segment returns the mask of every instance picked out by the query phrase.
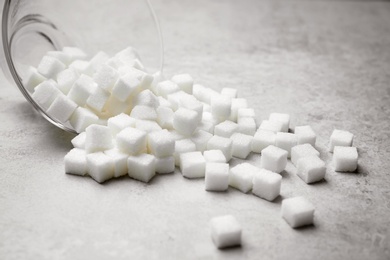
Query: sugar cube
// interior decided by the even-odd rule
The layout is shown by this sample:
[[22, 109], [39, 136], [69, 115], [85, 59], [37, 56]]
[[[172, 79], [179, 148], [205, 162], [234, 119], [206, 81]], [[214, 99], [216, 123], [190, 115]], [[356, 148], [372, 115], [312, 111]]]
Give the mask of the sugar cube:
[[269, 117], [269, 121], [274, 121], [283, 123], [282, 124], [282, 132], [288, 132], [289, 128], [290, 120], [290, 116], [289, 114], [279, 113], [271, 113]]
[[205, 167], [206, 163], [204, 158], [201, 152], [194, 152], [182, 153], [180, 156], [180, 169], [182, 173], [183, 176], [187, 178], [201, 178], [205, 176]]
[[193, 95], [200, 101], [204, 102], [208, 104], [211, 104], [211, 100], [214, 98], [217, 98], [221, 96], [219, 93], [212, 89], [204, 87], [204, 86], [198, 84], [194, 84], [193, 89]]
[[330, 152], [333, 152], [335, 146], [352, 146], [353, 140], [353, 134], [347, 131], [339, 130], [335, 129], [332, 134], [330, 138], [330, 142], [329, 149]]
[[62, 51], [70, 57], [70, 61], [77, 60], [75, 59], [84, 60], [87, 58], [87, 54], [82, 50], [80, 48], [76, 47], [66, 46], [68, 47], [64, 47]]
[[165, 98], [167, 98], [168, 95], [179, 91], [180, 89], [178, 85], [175, 82], [167, 80], [165, 81], [163, 81], [157, 84], [156, 88], [157, 92], [157, 94]]
[[234, 133], [231, 137], [232, 142], [233, 140], [232, 147], [232, 155], [235, 157], [242, 159], [246, 159], [249, 154], [251, 151], [251, 146], [253, 137], [252, 136], [239, 133]]
[[86, 133], [87, 132], [83, 132], [79, 134], [72, 139], [71, 142], [74, 148], [85, 149]]
[[177, 74], [179, 75], [174, 75], [171, 80], [178, 85], [181, 90], [189, 94], [192, 94], [192, 90], [194, 81], [192, 77], [188, 74]]
[[198, 129], [201, 130], [205, 131], [211, 134], [214, 134], [214, 124], [210, 122], [204, 121], [200, 121], [202, 122], [198, 125]]
[[129, 103], [125, 101], [123, 102], [117, 99], [115, 96], [111, 95], [108, 100], [103, 110], [104, 111], [111, 116], [115, 116], [125, 112], [127, 114], [130, 112], [131, 108], [131, 103]]
[[138, 119], [137, 121], [136, 119], [135, 128], [136, 128], [143, 131], [147, 133], [152, 133], [150, 132], [158, 131], [162, 130], [162, 129], [158, 123], [154, 121], [146, 120], [142, 120]]
[[230, 169], [229, 180], [229, 185], [239, 190], [244, 193], [246, 193], [252, 190], [253, 184], [253, 179], [255, 175], [259, 174], [260, 169], [257, 167], [251, 164], [247, 163], [242, 163], [235, 166]]
[[243, 98], [233, 98], [231, 102], [231, 113], [230, 120], [234, 122], [237, 122], [238, 110], [242, 108], [247, 108], [248, 106], [247, 100]]
[[236, 246], [241, 246], [241, 241], [242, 229], [240, 223], [234, 217], [230, 215], [225, 215], [227, 216], [222, 216], [213, 218], [210, 222], [211, 226], [211, 233], [212, 239], [214, 243], [217, 248], [222, 248]]
[[156, 165], [155, 158], [153, 155], [147, 154], [142, 154], [134, 156], [129, 156], [128, 161], [128, 175], [132, 178], [146, 183], [150, 181], [155, 175], [156, 169]]
[[179, 108], [174, 114], [173, 122], [173, 126], [175, 130], [184, 135], [189, 136], [194, 132], [198, 124], [198, 114], [194, 111], [184, 108]]
[[229, 138], [235, 133], [238, 131], [239, 126], [235, 123], [229, 120], [226, 120], [216, 125], [214, 129], [214, 134], [220, 136], [224, 137]]
[[292, 157], [291, 156], [291, 148], [297, 145], [297, 138], [295, 134], [282, 132], [278, 132], [276, 135], [275, 140], [275, 146], [276, 146], [285, 150], [288, 152], [288, 158]]
[[93, 79], [101, 89], [103, 89], [107, 91], [111, 91], [119, 77], [119, 75], [117, 71], [111, 67], [105, 64], [102, 64], [98, 70], [93, 74]]
[[278, 173], [282, 172], [285, 168], [287, 164], [287, 151], [272, 145], [271, 145], [266, 148], [262, 150], [261, 163], [261, 167], [268, 170]]
[[135, 127], [136, 119], [133, 118], [126, 114], [122, 113], [118, 115], [110, 118], [108, 119], [107, 124], [108, 128], [110, 129], [113, 136], [116, 136], [119, 132], [128, 127]]
[[135, 98], [133, 102], [135, 106], [140, 105], [147, 106], [155, 109], [159, 107], [160, 103], [159, 99], [157, 97], [153, 92], [148, 89], [141, 91]]
[[88, 98], [86, 102], [89, 107], [98, 112], [103, 112], [104, 109], [109, 100], [110, 94], [109, 92], [99, 87], [97, 87], [91, 94]]
[[178, 91], [167, 95], [167, 99], [171, 105], [172, 109], [175, 111], [178, 109], [182, 102], [185, 98], [189, 99], [194, 97], [192, 96], [187, 93], [183, 91]]
[[276, 135], [274, 132], [260, 129], [255, 134], [254, 139], [253, 137], [252, 142], [251, 149], [252, 147], [252, 152], [259, 153], [263, 152], [262, 151], [262, 150], [271, 145], [275, 145], [275, 141]]
[[233, 144], [232, 140], [228, 138], [222, 137], [216, 135], [211, 138], [210, 139], [207, 145], [207, 150], [213, 150], [217, 149], [222, 151], [225, 157], [227, 162], [228, 162], [231, 160], [232, 156], [232, 148]]
[[147, 143], [147, 133], [144, 131], [130, 127], [128, 127], [120, 131], [116, 136], [116, 144], [118, 149], [123, 152], [132, 155], [136, 155], [146, 151]]
[[48, 114], [58, 120], [62, 123], [65, 123], [71, 116], [76, 109], [77, 108], [77, 104], [72, 101], [65, 96], [61, 94], [56, 97], [56, 98], [50, 106], [47, 111]]
[[45, 54], [48, 56], [50, 56], [57, 59], [67, 66], [70, 64], [71, 60], [71, 56], [61, 51], [49, 51]]
[[282, 202], [281, 210], [282, 216], [286, 221], [292, 228], [297, 228], [302, 226], [309, 225], [313, 224], [314, 212], [314, 207], [308, 200], [303, 197], [298, 196], [300, 197], [296, 197], [285, 199]]
[[94, 70], [90, 62], [83, 60], [74, 60], [69, 66], [69, 68], [71, 68], [78, 72], [80, 74], [89, 75], [87, 76], [92, 76], [94, 71]]
[[85, 149], [87, 153], [92, 153], [107, 150], [113, 148], [114, 145], [110, 129], [106, 126], [98, 125], [94, 124], [89, 126], [86, 129], [86, 134]]
[[29, 67], [27, 71], [27, 75], [25, 76], [23, 80], [23, 84], [27, 90], [31, 93], [34, 92], [35, 87], [46, 80], [46, 78], [42, 75], [33, 67]]
[[304, 157], [298, 160], [297, 165], [297, 175], [303, 180], [307, 183], [313, 183], [321, 180], [325, 177], [326, 169], [325, 164], [318, 156], [312, 155], [313, 156]]
[[203, 155], [206, 161], [206, 163], [212, 162], [217, 163], [226, 163], [226, 159], [224, 155], [221, 150], [206, 150], [208, 151], [204, 151]]
[[58, 88], [66, 95], [68, 94], [73, 85], [79, 77], [80, 76], [78, 73], [78, 72], [71, 68], [67, 68], [69, 69], [66, 69], [57, 74], [57, 78]]
[[156, 173], [163, 174], [174, 172], [175, 168], [175, 160], [173, 156], [168, 156], [170, 157], [166, 157], [160, 158], [156, 157]]
[[168, 130], [170, 134], [172, 139], [176, 141], [181, 140], [186, 138], [186, 137], [182, 135], [175, 130]]
[[104, 151], [104, 152], [107, 156], [111, 157], [112, 160], [114, 165], [114, 176], [115, 178], [126, 175], [128, 173], [127, 162], [129, 155], [122, 152], [115, 148]]
[[157, 119], [157, 114], [156, 110], [152, 107], [141, 105], [136, 105], [132, 110], [130, 114], [130, 116], [137, 119], [148, 120], [156, 121]]
[[316, 135], [312, 128], [308, 125], [304, 125], [306, 126], [296, 126], [294, 132], [298, 139], [298, 144], [302, 144], [307, 143], [311, 144], [314, 148], [316, 140]]
[[356, 171], [358, 163], [358, 155], [357, 148], [355, 147], [335, 146], [334, 149], [333, 159], [333, 163], [335, 168], [335, 171], [342, 172], [352, 172]]
[[232, 100], [227, 97], [221, 95], [211, 98], [211, 112], [213, 116], [214, 117], [220, 119], [228, 119], [230, 116], [231, 110], [231, 106]]
[[116, 97], [120, 101], [124, 102], [129, 99], [132, 95], [138, 92], [140, 88], [140, 83], [141, 83], [139, 79], [133, 75], [129, 73], [125, 75], [120, 77], [116, 82], [112, 90], [112, 95]]
[[291, 150], [291, 161], [296, 167], [299, 160], [299, 159], [310, 156], [320, 156], [320, 154], [311, 144], [307, 143], [303, 144], [301, 144], [293, 147]]
[[157, 116], [157, 122], [162, 128], [169, 129], [173, 129], [173, 121], [174, 113], [172, 109], [168, 107], [163, 106], [159, 106], [156, 110]]
[[108, 66], [104, 63], [107, 62], [109, 58], [110, 58], [108, 54], [102, 51], [98, 51], [91, 59], [90, 62], [94, 70], [97, 71], [103, 66]]
[[65, 156], [64, 158], [65, 170], [66, 173], [71, 174], [79, 175], [83, 176], [87, 174], [87, 165], [86, 154], [84, 150], [78, 148], [74, 148], [68, 152]]
[[205, 190], [210, 191], [224, 191], [228, 189], [229, 181], [229, 164], [225, 163], [212, 163], [208, 162], [210, 163], [206, 163], [205, 174]]
[[87, 109], [82, 107], [78, 107], [74, 112], [70, 118], [69, 121], [74, 130], [78, 133], [85, 131], [86, 127], [87, 127], [92, 124], [97, 123], [99, 119], [97, 115]]
[[206, 150], [208, 142], [213, 136], [211, 133], [201, 130], [196, 130], [193, 135], [192, 134], [191, 140], [195, 143], [197, 151], [201, 151], [202, 152]]
[[253, 181], [253, 186], [252, 193], [261, 198], [265, 199], [269, 201], [273, 201], [280, 193], [282, 177], [281, 175], [265, 169], [260, 169], [259, 173], [254, 176]]
[[75, 82], [70, 90], [68, 94], [68, 97], [81, 107], [85, 105], [89, 97], [98, 87], [91, 77], [85, 75], [81, 75]]
[[261, 130], [265, 130], [272, 131], [276, 133], [277, 132], [281, 132], [283, 128], [283, 123], [279, 122], [280, 121], [275, 121], [263, 120], [261, 124], [260, 125], [259, 129]]
[[241, 118], [254, 118], [256, 117], [254, 109], [250, 108], [240, 108], [239, 110], [238, 108], [237, 115], [237, 120], [239, 120]]
[[61, 94], [62, 94], [58, 89], [56, 85], [56, 82], [52, 80], [48, 80], [41, 83], [36, 87], [34, 93], [31, 95], [35, 102], [36, 102], [45, 110], [47, 110], [56, 98]]
[[174, 152], [175, 148], [175, 141], [167, 130], [163, 130], [159, 131], [156, 131], [148, 134], [148, 150], [149, 150], [151, 154], [155, 155], [157, 157], [165, 157], [172, 156]]
[[114, 177], [114, 163], [111, 157], [108, 156], [102, 152], [96, 152], [98, 153], [93, 153], [87, 154], [87, 161], [88, 173], [93, 179], [99, 183], [101, 183], [110, 179]]
[[257, 128], [255, 118], [245, 117], [237, 120], [238, 124], [238, 132], [242, 133], [243, 134], [254, 136], [256, 132], [256, 128]]
[[37, 71], [43, 76], [49, 79], [55, 79], [57, 74], [62, 71], [66, 68], [66, 65], [62, 63], [62, 62], [55, 58], [50, 56], [44, 56], [38, 66]]
[[221, 95], [231, 98], [231, 99], [236, 98], [238, 93], [237, 89], [233, 88], [223, 88], [221, 91]]
[[174, 151], [175, 164], [176, 166], [180, 166], [180, 154], [190, 152], [196, 151], [196, 145], [189, 139], [180, 139], [182, 140], [177, 140], [175, 143], [175, 153]]

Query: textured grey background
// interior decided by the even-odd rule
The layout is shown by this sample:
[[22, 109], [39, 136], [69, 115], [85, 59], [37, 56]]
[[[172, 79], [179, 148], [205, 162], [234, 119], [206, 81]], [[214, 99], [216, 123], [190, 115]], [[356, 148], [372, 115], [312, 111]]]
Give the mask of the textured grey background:
[[[15, 87], [1, 79], [0, 112], [0, 259], [7, 259], [127, 259], [131, 258], [163, 259], [390, 259], [390, 123], [390, 2], [372, 1], [172, 1], [153, 0], [162, 25], [165, 44], [165, 71], [168, 76], [180, 72], [189, 72], [199, 82], [218, 90], [224, 87], [238, 87], [241, 97], [247, 98], [256, 111], [259, 120], [265, 119], [270, 112], [288, 112], [292, 118], [292, 125], [310, 124], [318, 135], [317, 146], [321, 152], [321, 157], [329, 163], [332, 157], [326, 150], [330, 134], [334, 128], [349, 130], [355, 134], [355, 144], [359, 150], [359, 173], [336, 173], [329, 164], [325, 181], [312, 185], [306, 185], [296, 176], [294, 167], [289, 163], [283, 175], [281, 197], [272, 203], [232, 189], [225, 193], [204, 192], [204, 180], [187, 180], [178, 173], [155, 177], [149, 185], [126, 178], [116, 179], [100, 185], [91, 179], [65, 175], [63, 168], [63, 156], [71, 147], [70, 141], [73, 136], [54, 127], [34, 112]], [[233, 214], [243, 225], [243, 247], [221, 251], [216, 249], [211, 241], [208, 220], [221, 214]], [[316, 209], [314, 226], [296, 230], [290, 228], [280, 216], [280, 205], [282, 198], [303, 195], [314, 204]], [[259, 155], [252, 155], [250, 159], [255, 165], [259, 165]], [[92, 13], [102, 9], [91, 8]]]

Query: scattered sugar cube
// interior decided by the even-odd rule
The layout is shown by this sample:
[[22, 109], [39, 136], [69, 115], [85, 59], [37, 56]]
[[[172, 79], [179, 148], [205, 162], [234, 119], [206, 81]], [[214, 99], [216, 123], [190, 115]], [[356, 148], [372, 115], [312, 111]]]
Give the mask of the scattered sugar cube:
[[90, 126], [89, 125], [97, 123], [99, 120], [98, 116], [89, 110], [85, 108], [81, 107], [78, 107], [74, 112], [70, 118], [69, 121], [74, 130], [78, 133], [85, 131], [86, 127]]
[[66, 95], [68, 94], [73, 85], [80, 76], [78, 73], [78, 72], [71, 68], [67, 68], [69, 69], [66, 69], [57, 74], [57, 79], [58, 87], [61, 91], [63, 93]]
[[189, 139], [183, 139], [175, 141], [175, 153], [174, 151], [175, 164], [176, 166], [180, 166], [180, 155], [183, 153], [193, 152], [196, 151], [196, 145]]
[[179, 108], [174, 114], [173, 122], [173, 126], [175, 130], [184, 135], [189, 136], [194, 132], [198, 124], [198, 114], [194, 111], [184, 108]]
[[27, 75], [26, 76], [23, 80], [23, 84], [27, 90], [31, 93], [34, 92], [35, 87], [46, 80], [46, 78], [37, 71], [38, 70], [32, 67], [29, 67], [27, 71]]
[[89, 107], [98, 112], [102, 112], [108, 102], [110, 95], [110, 94], [108, 91], [104, 90], [99, 87], [98, 86], [88, 98], [86, 102]]
[[62, 62], [55, 58], [50, 56], [44, 56], [38, 66], [37, 71], [43, 76], [49, 79], [55, 79], [58, 73], [62, 71], [66, 68], [66, 65], [62, 63]]
[[114, 163], [111, 157], [108, 156], [102, 152], [96, 152], [98, 153], [93, 153], [87, 154], [87, 161], [88, 173], [93, 179], [99, 183], [101, 183], [110, 179], [114, 177]]
[[136, 155], [146, 151], [147, 145], [147, 133], [144, 131], [130, 127], [128, 127], [119, 132], [116, 136], [116, 144], [118, 149], [123, 152], [132, 155]]
[[275, 146], [276, 146], [285, 150], [288, 152], [288, 158], [292, 157], [291, 156], [291, 148], [297, 145], [297, 138], [295, 134], [282, 132], [278, 132], [276, 135], [275, 140]]
[[77, 108], [77, 104], [63, 95], [58, 95], [57, 97], [50, 106], [47, 111], [48, 114], [58, 120], [62, 123], [65, 123], [71, 116], [76, 109]]
[[140, 87], [140, 81], [138, 78], [131, 74], [126, 74], [118, 79], [115, 84], [112, 90], [112, 95], [116, 97], [120, 101], [124, 102], [130, 98], [130, 96], [138, 92]]
[[187, 97], [187, 99], [193, 97], [187, 93], [183, 91], [179, 91], [167, 95], [167, 99], [171, 105], [172, 109], [175, 111], [178, 109], [184, 99]]
[[127, 115], [131, 109], [131, 103], [130, 105], [127, 101], [123, 102], [117, 99], [115, 96], [111, 95], [108, 100], [103, 111], [111, 116], [114, 116], [118, 115], [122, 113], [126, 113]]
[[170, 133], [166, 130], [162, 130], [160, 131], [156, 131], [148, 134], [148, 150], [149, 150], [151, 154], [155, 155], [157, 157], [165, 157], [172, 156], [175, 150], [175, 142], [173, 138], [172, 140]]
[[246, 159], [249, 154], [250, 154], [251, 150], [251, 146], [253, 137], [252, 136], [239, 133], [234, 133], [231, 137], [232, 142], [233, 140], [232, 147], [232, 155], [235, 157], [242, 159]]
[[181, 107], [189, 109], [194, 111], [197, 112], [198, 116], [198, 117], [197, 121], [200, 122], [202, 118], [203, 112], [203, 104], [197, 100], [192, 96], [190, 97], [192, 98], [184, 97], [181, 101], [179, 105]]
[[87, 76], [92, 76], [94, 71], [94, 70], [90, 62], [83, 60], [74, 60], [69, 66], [69, 68], [71, 68], [78, 72], [80, 74], [89, 75]]
[[61, 51], [48, 51], [46, 55], [57, 59], [67, 66], [70, 64], [71, 60], [71, 56]]
[[192, 94], [192, 90], [194, 81], [192, 77], [188, 74], [177, 74], [179, 75], [174, 75], [171, 80], [176, 83], [179, 87], [180, 89], [189, 94]]
[[257, 128], [255, 118], [245, 117], [237, 120], [238, 124], [238, 132], [242, 133], [243, 134], [254, 136]]
[[159, 106], [156, 110], [157, 116], [157, 122], [162, 128], [169, 129], [173, 129], [173, 121], [174, 113], [172, 109], [168, 107], [163, 106]]
[[275, 145], [275, 141], [276, 135], [274, 132], [260, 129], [256, 132], [254, 137], [252, 140], [252, 144], [251, 149], [252, 147], [252, 152], [259, 153], [263, 152], [262, 151], [262, 150], [271, 145]]
[[88, 56], [87, 55], [84, 51], [79, 48], [75, 47], [64, 47], [62, 51], [70, 57], [70, 61], [77, 60], [75, 59], [83, 60], [87, 59]]
[[105, 64], [102, 64], [98, 70], [93, 74], [93, 79], [101, 89], [103, 89], [107, 91], [111, 91], [119, 77], [119, 75], [117, 71], [111, 67]]
[[303, 197], [292, 197], [294, 198], [283, 199], [281, 208], [282, 216], [286, 221], [292, 228], [297, 228], [302, 226], [309, 225], [313, 224], [314, 212], [314, 207], [308, 200]]
[[287, 164], [287, 156], [288, 152], [278, 147], [271, 145], [266, 148], [262, 150], [261, 163], [261, 167], [268, 170], [278, 173], [282, 172], [285, 168]]
[[205, 190], [210, 191], [224, 191], [228, 189], [229, 183], [229, 164], [225, 163], [217, 163], [213, 162], [215, 163], [206, 163], [205, 174]]
[[124, 153], [120, 151], [116, 148], [112, 148], [114, 149], [107, 150], [103, 152], [112, 159], [114, 166], [114, 176], [115, 178], [126, 175], [128, 173], [127, 162], [129, 155]]
[[237, 89], [233, 88], [223, 88], [221, 91], [221, 95], [231, 98], [231, 99], [236, 98], [238, 93]]
[[248, 106], [247, 100], [243, 98], [233, 98], [231, 101], [231, 113], [230, 120], [234, 122], [237, 122], [238, 110], [242, 108], [247, 108]]
[[90, 62], [94, 70], [94, 71], [98, 71], [103, 66], [108, 66], [104, 63], [107, 62], [109, 58], [110, 58], [108, 54], [102, 51], [100, 51], [96, 53], [94, 57], [91, 58]]
[[204, 121], [203, 121], [199, 124], [198, 129], [201, 130], [211, 133], [209, 134], [214, 134], [214, 124], [210, 122]]
[[86, 154], [84, 150], [78, 148], [74, 148], [68, 152], [65, 156], [64, 158], [65, 170], [66, 173], [71, 174], [79, 175], [83, 176], [87, 174], [87, 165]]
[[312, 155], [313, 156], [304, 157], [298, 160], [297, 165], [297, 175], [303, 180], [307, 183], [313, 183], [321, 180], [325, 177], [326, 169], [325, 164], [318, 156]]
[[147, 133], [152, 133], [150, 132], [158, 131], [162, 130], [162, 129], [158, 123], [154, 121], [144, 120], [142, 120], [138, 119], [137, 121], [136, 119], [135, 128], [136, 128], [143, 131]]
[[302, 144], [307, 143], [311, 144], [314, 148], [316, 140], [316, 135], [312, 128], [308, 125], [304, 126], [296, 126], [294, 132], [298, 139], [298, 144]]
[[107, 124], [108, 128], [110, 129], [113, 136], [116, 136], [119, 132], [128, 127], [135, 127], [136, 120], [128, 115], [123, 113], [122, 113], [118, 115], [110, 118], [108, 119]]
[[68, 94], [68, 97], [81, 107], [85, 105], [89, 97], [98, 87], [91, 77], [85, 75], [81, 75], [75, 82], [70, 90]]
[[212, 162], [219, 163], [226, 163], [226, 159], [224, 155], [221, 150], [206, 150], [208, 151], [204, 151], [203, 155], [206, 161], [206, 163]]
[[152, 107], [141, 105], [136, 105], [132, 110], [130, 114], [130, 116], [137, 119], [148, 120], [156, 121], [157, 119], [157, 114], [156, 110]]
[[252, 193], [261, 198], [265, 199], [269, 201], [273, 201], [280, 193], [282, 177], [280, 174], [264, 169], [260, 169], [259, 174], [256, 174], [253, 179], [253, 186]]
[[214, 129], [214, 134], [220, 136], [224, 137], [229, 138], [235, 133], [237, 132], [239, 127], [238, 124], [233, 122], [229, 120], [226, 120], [216, 125]]
[[214, 97], [216, 99], [221, 96], [218, 92], [210, 88], [207, 88], [203, 86], [198, 84], [194, 84], [193, 89], [193, 94], [198, 100], [206, 103], [211, 105], [211, 101]]
[[250, 108], [240, 108], [239, 110], [238, 108], [237, 117], [237, 121], [241, 118], [254, 118], [256, 117], [254, 109]]
[[156, 173], [163, 174], [174, 172], [175, 168], [175, 160], [173, 156], [169, 156], [169, 157], [160, 158], [156, 157]]
[[253, 165], [248, 163], [242, 163], [235, 166], [230, 169], [229, 180], [229, 185], [239, 190], [244, 193], [246, 193], [252, 190], [253, 184], [253, 179], [255, 175], [259, 174], [260, 169]]
[[213, 218], [210, 222], [211, 226], [211, 233], [212, 239], [214, 243], [217, 248], [222, 248], [236, 246], [241, 246], [241, 239], [242, 229], [240, 224], [234, 217], [230, 215], [225, 215], [227, 216], [222, 216]]
[[227, 97], [220, 95], [216, 97], [213, 97], [211, 100], [211, 112], [213, 116], [214, 117], [220, 119], [228, 119], [230, 116], [231, 110], [231, 106], [232, 100]]
[[155, 162], [155, 158], [153, 155], [147, 154], [141, 154], [139, 155], [133, 156], [129, 156], [128, 161], [128, 174], [131, 178], [147, 183], [155, 176], [156, 168]]
[[86, 133], [87, 132], [83, 132], [79, 134], [72, 139], [71, 142], [74, 148], [85, 149]]
[[196, 130], [193, 135], [192, 134], [191, 140], [195, 143], [197, 151], [201, 151], [202, 152], [206, 150], [208, 142], [213, 136], [211, 133], [201, 130]]
[[98, 125], [93, 124], [95, 125], [91, 125], [86, 128], [86, 134], [85, 149], [87, 153], [92, 153], [111, 149], [114, 145], [110, 129], [106, 126]]
[[163, 81], [157, 84], [156, 88], [157, 90], [157, 94], [165, 98], [167, 98], [168, 95], [179, 91], [180, 90], [179, 86], [175, 82], [167, 80], [165, 81]]
[[280, 121], [275, 121], [263, 120], [261, 124], [260, 125], [259, 130], [266, 130], [276, 132], [274, 133], [281, 132], [283, 128], [283, 123], [279, 122]]
[[195, 151], [197, 152], [193, 152], [183, 153], [180, 156], [180, 169], [182, 173], [183, 176], [187, 178], [201, 178], [205, 176], [205, 167], [206, 163], [204, 158], [201, 152]]
[[358, 154], [357, 149], [358, 148], [354, 147], [335, 146], [334, 149], [333, 159], [333, 163], [335, 168], [335, 171], [342, 172], [352, 172], [356, 171], [358, 163]]
[[303, 144], [301, 144], [293, 147], [291, 150], [291, 161], [296, 167], [299, 160], [299, 159], [310, 156], [320, 156], [320, 154], [311, 144], [307, 143]]
[[330, 142], [329, 149], [330, 152], [333, 152], [335, 146], [352, 146], [353, 140], [353, 134], [347, 131], [339, 130], [335, 129], [332, 134], [330, 138]]
[[281, 122], [282, 124], [282, 132], [288, 132], [289, 128], [290, 120], [290, 116], [289, 114], [277, 113], [271, 113], [269, 117], [269, 121], [274, 121]]
[[214, 149], [220, 150], [222, 151], [225, 157], [227, 162], [228, 162], [231, 160], [232, 156], [233, 142], [232, 140], [228, 138], [222, 137], [216, 135], [211, 138], [210, 139], [207, 145], [207, 150], [216, 150]]
[[61, 94], [62, 94], [58, 89], [56, 85], [56, 82], [52, 80], [48, 80], [41, 83], [36, 87], [34, 92], [32, 95], [32, 97], [36, 103], [37, 103], [45, 110], [47, 110], [56, 98]]
[[135, 106], [139, 105], [146, 106], [156, 109], [159, 107], [160, 103], [159, 99], [158, 98], [153, 92], [148, 89], [141, 91], [135, 98], [133, 102]]

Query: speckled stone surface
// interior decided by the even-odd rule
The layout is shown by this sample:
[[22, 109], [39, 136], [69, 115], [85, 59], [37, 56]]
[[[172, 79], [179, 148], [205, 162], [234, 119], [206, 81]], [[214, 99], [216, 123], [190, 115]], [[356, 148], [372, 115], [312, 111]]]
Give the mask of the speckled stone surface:
[[[89, 179], [64, 174], [63, 157], [71, 147], [70, 141], [73, 136], [54, 127], [34, 112], [16, 88], [1, 78], [0, 97], [0, 259], [390, 259], [390, 2], [375, 1], [190, 1], [154, 0], [153, 3], [161, 21], [165, 44], [165, 73], [169, 76], [178, 72], [189, 72], [200, 83], [219, 90], [223, 87], [237, 87], [241, 97], [245, 97], [255, 109], [259, 121], [268, 117], [270, 112], [288, 112], [292, 118], [292, 127], [309, 123], [318, 135], [317, 146], [328, 166], [325, 181], [308, 186], [296, 175], [294, 166], [289, 162], [283, 174], [281, 195], [274, 203], [232, 189], [225, 193], [205, 192], [203, 179], [191, 180], [183, 178], [179, 172], [155, 177], [150, 184], [144, 184], [125, 177], [113, 180], [101, 185]], [[331, 165], [331, 154], [326, 151], [330, 135], [334, 128], [347, 130], [355, 134], [355, 144], [359, 152], [358, 173], [336, 173]], [[224, 214], [233, 214], [243, 226], [242, 247], [218, 251], [211, 241], [209, 219]], [[304, 195], [316, 208], [314, 226], [293, 230], [280, 216], [281, 199]], [[260, 165], [259, 155], [250, 155], [250, 162]], [[233, 159], [231, 165], [237, 164], [239, 160]]]

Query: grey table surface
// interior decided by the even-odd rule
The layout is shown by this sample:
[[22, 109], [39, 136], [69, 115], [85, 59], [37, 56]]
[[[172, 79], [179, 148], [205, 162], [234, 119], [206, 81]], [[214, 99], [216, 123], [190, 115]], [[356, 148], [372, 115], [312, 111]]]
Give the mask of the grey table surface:
[[[190, 1], [154, 0], [154, 5], [162, 26], [165, 44], [165, 72], [167, 76], [187, 71], [200, 83], [218, 90], [224, 87], [238, 88], [240, 97], [245, 97], [256, 111], [258, 120], [266, 119], [271, 112], [288, 112], [292, 118], [291, 126], [310, 124], [317, 134], [317, 147], [328, 166], [325, 181], [308, 186], [297, 177], [295, 168], [289, 163], [283, 174], [281, 196], [273, 203], [230, 188], [226, 193], [205, 192], [203, 179], [191, 180], [183, 178], [179, 172], [156, 177], [147, 185], [126, 177], [109, 181], [101, 185], [89, 179], [64, 174], [63, 157], [71, 148], [72, 135], [53, 126], [36, 113], [13, 85], [1, 78], [0, 101], [0, 259], [245, 259], [390, 259], [390, 2], [380, 1], [205, 1]], [[331, 132], [334, 128], [348, 130], [355, 134], [354, 144], [359, 150], [359, 165], [357, 173], [336, 173], [331, 164], [331, 154], [326, 150]], [[242, 247], [225, 250], [217, 250], [210, 239], [209, 219], [224, 214], [233, 214], [241, 223], [243, 228]], [[315, 225], [300, 229], [292, 229], [280, 216], [281, 199], [303, 195], [315, 205]], [[255, 165], [259, 165], [260, 155], [254, 154], [248, 158]], [[239, 160], [233, 159], [231, 165], [238, 164]]]

